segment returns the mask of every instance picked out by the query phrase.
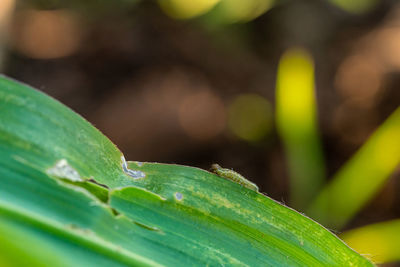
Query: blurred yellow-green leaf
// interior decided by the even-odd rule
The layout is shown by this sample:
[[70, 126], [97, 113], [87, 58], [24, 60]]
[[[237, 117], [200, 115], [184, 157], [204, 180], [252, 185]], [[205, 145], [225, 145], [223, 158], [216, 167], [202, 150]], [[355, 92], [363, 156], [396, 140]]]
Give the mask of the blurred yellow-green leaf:
[[373, 196], [380, 190], [383, 185], [400, 163], [400, 108], [397, 108], [390, 116], [371, 136], [367, 141], [356, 153], [336, 174], [331, 181], [321, 192], [312, 204], [308, 214], [317, 219], [325, 225], [330, 227], [339, 228], [345, 225], [360, 209], [364, 207]]
[[231, 23], [238, 22], [246, 22], [256, 18], [264, 13], [272, 7], [275, 1], [276, 0], [250, 0], [246, 1], [238, 0], [221, 0], [218, 6], [216, 7], [217, 11], [224, 21]]
[[377, 263], [386, 263], [400, 261], [400, 220], [393, 220], [369, 225], [348, 231], [340, 235], [348, 245], [366, 257]]
[[378, 1], [376, 0], [350, 0], [352, 1], [346, 0], [329, 0], [331, 3], [341, 8], [346, 11], [357, 14], [366, 12], [370, 10], [377, 5]]
[[205, 13], [215, 6], [220, 0], [194, 0], [190, 1], [184, 0], [158, 0], [159, 5], [163, 9], [165, 13], [174, 18], [181, 19], [187, 19], [195, 17], [201, 15]]
[[264, 14], [269, 10], [275, 5], [275, 0], [250, 0], [246, 1], [236, 0], [220, 0], [204, 17], [205, 25], [212, 26], [218, 26], [237, 23], [245, 23], [251, 21]]

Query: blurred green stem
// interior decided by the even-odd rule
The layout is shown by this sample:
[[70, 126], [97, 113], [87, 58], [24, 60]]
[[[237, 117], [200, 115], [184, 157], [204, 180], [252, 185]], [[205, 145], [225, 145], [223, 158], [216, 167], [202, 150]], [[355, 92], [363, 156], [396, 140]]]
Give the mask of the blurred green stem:
[[291, 191], [291, 205], [298, 209], [304, 209], [310, 202], [322, 186], [325, 176], [325, 172], [323, 155], [320, 144], [317, 123], [317, 116], [314, 83], [314, 68], [312, 58], [306, 51], [298, 49], [290, 49], [282, 57], [279, 64], [277, 82], [276, 102], [277, 104], [277, 125], [279, 133], [284, 143], [289, 166]]
[[400, 163], [400, 108], [398, 108], [375, 132], [361, 148], [337, 173], [331, 183], [327, 185], [312, 204], [308, 214], [326, 226], [338, 229], [345, 225], [378, 191]]

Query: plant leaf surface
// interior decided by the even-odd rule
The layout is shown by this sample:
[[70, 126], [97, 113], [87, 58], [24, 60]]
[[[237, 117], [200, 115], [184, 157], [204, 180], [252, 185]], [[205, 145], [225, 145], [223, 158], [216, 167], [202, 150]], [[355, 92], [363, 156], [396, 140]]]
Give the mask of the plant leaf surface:
[[[122, 154], [115, 145], [83, 118], [53, 99], [27, 86], [4, 77], [0, 78], [0, 242], [7, 245], [0, 246], [0, 262], [13, 266], [21, 265], [14, 255], [24, 255], [25, 259], [32, 259], [32, 266], [127, 266], [183, 266], [226, 265], [249, 266], [374, 266], [369, 261], [345, 245], [341, 240], [317, 223], [259, 193], [211, 173], [197, 168], [167, 164], [128, 162], [128, 169], [144, 172], [145, 178], [135, 179], [123, 171], [121, 158]], [[56, 164], [64, 162], [63, 168]]]

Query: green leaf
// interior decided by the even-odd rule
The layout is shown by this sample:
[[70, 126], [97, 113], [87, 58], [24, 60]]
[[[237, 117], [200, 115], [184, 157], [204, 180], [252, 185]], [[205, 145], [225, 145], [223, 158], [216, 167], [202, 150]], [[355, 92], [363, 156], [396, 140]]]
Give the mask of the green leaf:
[[[102, 134], [82, 118], [55, 100], [29, 87], [0, 76], [0, 264], [13, 266], [24, 265], [28, 260], [31, 266], [93, 266], [144, 265], [149, 266], [168, 265], [201, 266], [208, 265], [289, 266], [373, 266], [371, 262], [349, 248], [338, 238], [320, 225], [291, 209], [276, 202], [266, 196], [204, 170], [185, 166], [151, 163], [130, 162], [125, 167], [121, 152]], [[142, 178], [135, 179], [131, 173], [146, 175]]]
[[361, 253], [375, 262], [380, 263], [386, 263], [400, 261], [400, 239], [398, 238], [400, 235], [400, 219], [373, 224], [372, 224], [345, 232], [340, 235], [348, 244], [355, 248]]
[[400, 163], [400, 107], [391, 114], [391, 115], [371, 136], [367, 141], [356, 153], [335, 175], [332, 180], [320, 193], [312, 204], [308, 213], [311, 217], [316, 218], [326, 225], [333, 228], [339, 228], [343, 226], [363, 207], [368, 203], [371, 199], [381, 188]]

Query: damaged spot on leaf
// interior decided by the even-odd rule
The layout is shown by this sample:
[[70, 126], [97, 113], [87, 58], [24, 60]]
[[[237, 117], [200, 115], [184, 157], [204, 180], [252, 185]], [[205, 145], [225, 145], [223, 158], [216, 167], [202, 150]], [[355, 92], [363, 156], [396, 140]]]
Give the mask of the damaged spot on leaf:
[[156, 227], [150, 226], [134, 221], [133, 223], [134, 223], [139, 226], [148, 230], [153, 231], [161, 232], [161, 230], [160, 229]]
[[174, 194], [176, 200], [180, 201], [184, 198], [183, 197], [182, 193], [178, 192], [176, 192], [175, 195]]
[[134, 179], [138, 179], [143, 178], [146, 176], [144, 172], [135, 170], [132, 170], [128, 168], [127, 163], [124, 157], [125, 156], [121, 156], [122, 166], [122, 168], [125, 173], [126, 174]]
[[104, 184], [102, 184], [93, 179], [88, 179], [87, 182], [90, 182], [105, 188], [108, 189], [110, 188], [106, 185]]
[[[100, 206], [109, 211], [114, 217], [119, 219], [124, 218], [136, 225], [142, 228], [159, 233], [164, 233], [158, 227], [150, 226], [129, 218], [114, 207], [110, 205], [110, 189], [107, 185], [98, 182], [95, 177], [86, 178], [81, 176], [76, 169], [71, 166], [66, 159], [60, 159], [53, 166], [46, 170], [46, 173], [55, 179], [59, 185], [64, 186], [84, 194], [92, 199], [91, 205], [96, 206]], [[123, 170], [126, 174], [135, 179], [142, 178], [146, 176], [144, 172], [129, 169], [124, 157], [121, 157]], [[65, 227], [72, 232], [84, 235], [91, 235], [92, 233], [74, 224], [70, 224]], [[158, 198], [162, 201], [165, 201], [166, 199], [149, 191], [145, 193], [150, 193]], [[178, 194], [177, 198], [180, 198]]]
[[82, 188], [92, 195], [92, 197], [93, 197], [98, 200], [104, 204], [108, 205], [109, 195], [109, 191], [108, 187], [106, 187], [97, 183], [91, 181], [92, 179], [89, 180], [81, 182], [75, 182], [67, 180], [65, 180], [62, 182], [78, 187]]
[[82, 228], [79, 226], [75, 224], [68, 224], [64, 226], [67, 228], [65, 229], [72, 230], [74, 232], [78, 233], [82, 235], [94, 235], [93, 231], [90, 231], [92, 230], [86, 228]]
[[113, 214], [113, 215], [117, 217], [118, 216], [120, 216], [120, 214], [116, 209], [112, 208], [111, 209], [111, 210]]
[[79, 174], [73, 167], [69, 165], [66, 159], [62, 159], [58, 161], [57, 161], [55, 165], [47, 170], [46, 173], [49, 175], [54, 176], [60, 178], [64, 178], [74, 182], [83, 181]]
[[143, 162], [136, 161], [134, 162], [137, 166], [142, 167], [143, 166]]

